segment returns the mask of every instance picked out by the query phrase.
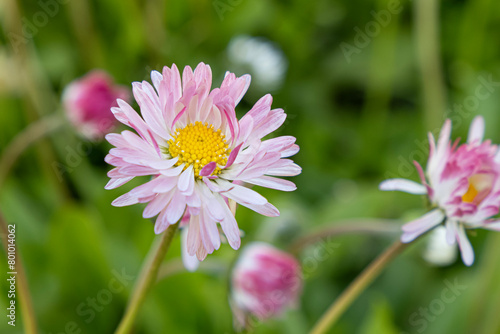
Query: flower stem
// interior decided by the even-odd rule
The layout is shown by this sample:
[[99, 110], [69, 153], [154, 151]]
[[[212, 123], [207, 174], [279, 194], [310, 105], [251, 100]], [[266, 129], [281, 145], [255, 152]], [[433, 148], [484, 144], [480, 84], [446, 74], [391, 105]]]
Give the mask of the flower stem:
[[26, 127], [23, 131], [16, 135], [3, 152], [0, 158], [0, 190], [10, 170], [21, 155], [30, 145], [36, 142], [50, 133], [60, 128], [64, 123], [64, 118], [58, 114], [54, 114], [38, 120]]
[[[178, 274], [189, 272], [185, 267], [181, 259], [176, 259], [165, 263], [160, 266], [157, 278], [157, 283], [165, 279]], [[200, 263], [200, 265], [196, 272], [214, 275], [224, 273], [228, 271], [228, 264], [223, 261], [218, 260], [213, 258], [209, 258]]]
[[[18, 293], [24, 328], [25, 333], [30, 334], [37, 334], [37, 325], [36, 318], [34, 313], [32, 301], [27, 280], [22, 262], [16, 242], [15, 251], [15, 263], [16, 281], [17, 293]], [[6, 255], [8, 254], [8, 242], [7, 237], [9, 233], [7, 223], [0, 211], [0, 230], [3, 244], [4, 244]]]
[[319, 334], [326, 333], [327, 330], [335, 324], [335, 323], [346, 310], [354, 301], [381, 272], [388, 264], [408, 246], [408, 244], [403, 244], [398, 240], [390, 247], [370, 264], [347, 288], [328, 309], [323, 315], [310, 332], [310, 334]]
[[446, 108], [446, 90], [442, 72], [439, 35], [439, 9], [440, 1], [434, 0], [420, 0], [414, 2], [414, 15], [417, 58], [420, 69], [423, 103], [422, 110], [424, 110], [424, 114], [426, 125], [432, 131], [439, 130]]
[[131, 332], [134, 321], [147, 294], [156, 281], [160, 266], [168, 250], [174, 235], [178, 228], [179, 222], [167, 228], [167, 230], [155, 241], [148, 254], [143, 266], [139, 277], [133, 290], [132, 295], [124, 315], [115, 333], [116, 334], [125, 334]]
[[331, 224], [327, 224], [320, 229], [314, 232], [301, 237], [295, 240], [288, 248], [289, 252], [295, 254], [299, 254], [304, 248], [321, 240], [330, 237], [346, 234], [386, 234], [390, 235], [401, 231], [399, 220], [379, 219], [372, 219], [364, 218], [362, 219], [349, 219], [337, 222], [335, 222], [335, 225]]

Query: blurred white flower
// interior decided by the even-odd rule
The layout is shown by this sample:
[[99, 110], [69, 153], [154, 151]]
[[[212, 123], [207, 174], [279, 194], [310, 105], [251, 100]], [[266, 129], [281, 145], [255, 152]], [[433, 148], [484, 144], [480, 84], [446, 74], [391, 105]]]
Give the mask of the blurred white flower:
[[458, 249], [456, 244], [449, 245], [446, 240], [446, 228], [443, 226], [439, 226], [430, 233], [429, 238], [427, 242], [427, 246], [423, 254], [423, 258], [429, 263], [436, 266], [447, 266], [455, 262], [457, 258]]
[[242, 68], [242, 71], [248, 71], [252, 76], [253, 82], [263, 90], [272, 90], [280, 87], [284, 79], [288, 65], [288, 62], [282, 50], [274, 43], [262, 37], [253, 37], [245, 35], [239, 35], [232, 39], [229, 44], [227, 51], [229, 60], [237, 66]]

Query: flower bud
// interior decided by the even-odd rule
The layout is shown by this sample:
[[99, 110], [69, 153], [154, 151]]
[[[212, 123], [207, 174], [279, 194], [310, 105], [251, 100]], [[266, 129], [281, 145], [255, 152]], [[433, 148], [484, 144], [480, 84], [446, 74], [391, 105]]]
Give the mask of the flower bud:
[[66, 87], [63, 93], [62, 99], [66, 114], [73, 125], [86, 137], [90, 139], [96, 139], [101, 138], [115, 126], [116, 120], [110, 109], [117, 105], [116, 100], [118, 99], [129, 100], [130, 93], [127, 88], [114, 84], [112, 77], [102, 70], [94, 70], [83, 77], [72, 82]]
[[456, 244], [450, 245], [446, 240], [446, 228], [443, 226], [437, 226], [434, 230], [430, 232], [429, 238], [423, 255], [424, 260], [433, 265], [438, 266], [447, 266], [452, 264], [456, 261], [457, 257], [458, 250]]
[[252, 243], [245, 248], [242, 253], [233, 270], [232, 277], [232, 294], [233, 304], [236, 308], [235, 313], [236, 317], [242, 314], [256, 316], [260, 321], [278, 315], [283, 312], [286, 307], [295, 305], [302, 290], [302, 277], [300, 264], [292, 255], [277, 249], [270, 245], [263, 243]]

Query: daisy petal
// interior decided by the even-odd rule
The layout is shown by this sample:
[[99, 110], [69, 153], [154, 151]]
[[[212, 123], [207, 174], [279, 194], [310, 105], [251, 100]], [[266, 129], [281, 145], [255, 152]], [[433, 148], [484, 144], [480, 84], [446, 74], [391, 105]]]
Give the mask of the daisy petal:
[[293, 191], [297, 189], [296, 185], [292, 182], [287, 180], [269, 176], [260, 176], [262, 177], [245, 180], [245, 182], [256, 185], [268, 188], [284, 191]]
[[461, 253], [462, 259], [465, 265], [470, 266], [473, 264], [474, 260], [474, 252], [472, 248], [472, 246], [468, 238], [467, 237], [463, 224], [460, 224], [458, 228], [456, 236], [457, 236], [458, 244], [461, 251]]
[[112, 179], [106, 184], [105, 189], [108, 190], [116, 188], [128, 182], [134, 178], [135, 177], [126, 177], [124, 178]]
[[498, 220], [494, 221], [488, 222], [481, 226], [483, 228], [491, 230], [500, 232], [500, 221]]
[[181, 230], [181, 248], [182, 260], [185, 267], [188, 271], [192, 272], [196, 271], [199, 266], [199, 262], [195, 255], [191, 255], [189, 254], [187, 248], [188, 228], [186, 227]]
[[455, 244], [456, 240], [456, 236], [457, 226], [458, 228], [457, 222], [450, 219], [449, 218], [446, 222], [446, 240], [449, 245], [451, 245]]
[[483, 117], [479, 116], [475, 117], [470, 127], [467, 141], [469, 142], [467, 143], [472, 143], [474, 142], [481, 143], [483, 139], [484, 135], [485, 125]]
[[427, 194], [427, 188], [421, 184], [415, 182], [410, 180], [404, 179], [391, 179], [384, 181], [379, 185], [379, 189], [385, 191], [399, 191], [406, 192], [412, 194], [422, 195]]
[[180, 176], [178, 180], [178, 188], [180, 192], [187, 196], [191, 195], [194, 189], [194, 178], [193, 165], [190, 165]]
[[129, 195], [131, 194], [129, 193], [125, 193], [127, 194], [122, 195], [114, 200], [112, 203], [113, 206], [120, 207], [136, 204], [139, 202], [137, 197]]
[[427, 213], [423, 216], [406, 224], [401, 229], [406, 233], [416, 234], [418, 236], [429, 230], [442, 222], [445, 217], [444, 213], [439, 209], [434, 210]]
[[280, 213], [278, 209], [271, 204], [267, 203], [263, 205], [259, 205], [245, 204], [239, 203], [242, 205], [256, 212], [265, 216], [272, 217], [276, 217], [280, 215]]
[[199, 174], [201, 176], [210, 176], [215, 170], [217, 166], [216, 162], [212, 161], [204, 166], [200, 171]]

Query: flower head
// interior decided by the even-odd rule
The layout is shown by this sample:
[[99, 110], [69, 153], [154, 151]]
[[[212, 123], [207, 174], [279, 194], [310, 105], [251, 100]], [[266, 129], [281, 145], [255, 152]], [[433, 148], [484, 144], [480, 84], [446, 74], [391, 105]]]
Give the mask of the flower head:
[[489, 140], [483, 142], [484, 130], [484, 119], [478, 115], [474, 120], [470, 128], [467, 142], [458, 146], [458, 140], [453, 143], [450, 141], [451, 121], [447, 120], [442, 129], [436, 146], [433, 136], [429, 133], [430, 151], [425, 174], [420, 165], [415, 162], [422, 184], [403, 179], [393, 179], [384, 181], [380, 185], [380, 190], [397, 190], [415, 194], [427, 195], [434, 208], [424, 216], [403, 226], [403, 234], [401, 240], [405, 242], [410, 242], [427, 231], [444, 222], [446, 227], [446, 240], [450, 245], [458, 242], [464, 263], [470, 266], [474, 261], [474, 253], [471, 245], [466, 235], [466, 229], [482, 228], [500, 231], [500, 221], [491, 218], [499, 213], [500, 203], [500, 154], [496, 145], [492, 145]]
[[[302, 289], [302, 281], [301, 268], [299, 262], [291, 255], [265, 243], [254, 243], [247, 246], [242, 253], [233, 270], [231, 279], [232, 287], [232, 298], [237, 309], [235, 313], [243, 311], [245, 315], [250, 314], [255, 316], [262, 320], [279, 315], [286, 307], [296, 305]], [[241, 318], [239, 322], [243, 322]]]
[[116, 101], [118, 99], [128, 100], [130, 94], [128, 89], [122, 86], [115, 85], [110, 75], [103, 71], [99, 70], [94, 70], [83, 77], [72, 82], [65, 88], [62, 98], [65, 110], [70, 120], [73, 124], [82, 134], [91, 139], [102, 137], [111, 130], [116, 123], [116, 120], [110, 110], [111, 107], [117, 106]]
[[235, 107], [244, 95], [250, 83], [250, 76], [237, 77], [232, 73], [227, 72], [220, 88], [211, 89], [212, 77], [210, 66], [200, 63], [194, 71], [188, 66], [183, 71], [182, 78], [176, 66], [164, 67], [162, 75], [156, 71], [151, 72], [153, 86], [146, 81], [133, 83], [133, 93], [141, 109], [142, 118], [124, 101], [118, 99], [118, 107], [112, 109], [116, 118], [137, 132], [124, 131], [120, 134], [107, 134], [106, 139], [117, 148], [111, 149], [105, 160], [115, 167], [107, 174], [111, 179], [105, 188], [110, 189], [123, 185], [136, 176], [151, 175], [152, 179], [116, 199], [112, 204], [118, 207], [139, 203], [148, 203], [143, 213], [144, 218], [157, 217], [154, 230], [159, 234], [186, 214], [189, 214], [188, 231], [186, 240], [188, 254], [202, 260], [220, 246], [219, 223], [231, 247], [237, 249], [240, 245], [240, 232], [236, 221], [229, 207], [229, 199], [266, 216], [279, 216], [279, 211], [257, 192], [241, 185], [242, 182], [285, 191], [296, 190], [294, 183], [274, 176], [293, 176], [301, 173], [301, 168], [286, 157], [292, 156], [299, 150], [294, 137], [285, 136], [264, 140], [262, 139], [282, 125], [286, 117], [283, 109], [271, 109], [272, 98], [269, 94], [261, 98], [247, 114], [238, 120], [235, 113]]

